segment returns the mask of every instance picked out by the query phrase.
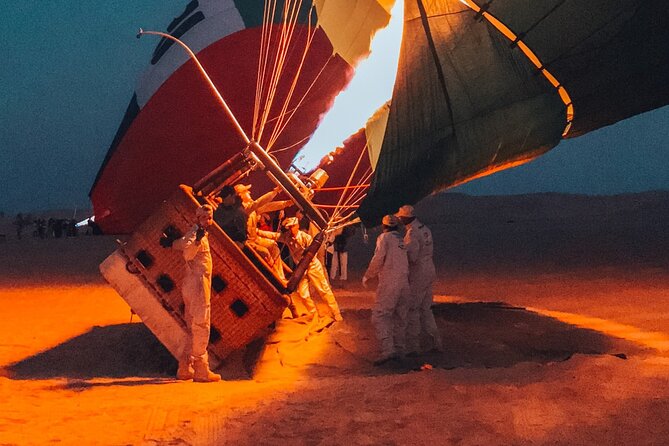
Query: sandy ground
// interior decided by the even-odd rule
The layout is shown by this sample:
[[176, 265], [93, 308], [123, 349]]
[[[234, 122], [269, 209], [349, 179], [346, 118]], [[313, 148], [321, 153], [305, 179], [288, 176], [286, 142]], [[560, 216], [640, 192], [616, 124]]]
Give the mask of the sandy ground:
[[[355, 243], [351, 262], [354, 270], [346, 287], [336, 289], [346, 320], [320, 332], [303, 321], [280, 320], [272, 336], [231, 357], [221, 371], [227, 380], [216, 384], [183, 383], [171, 379], [177, 363], [135, 317], [131, 319], [129, 307], [97, 274], [97, 264], [114, 249], [114, 237], [80, 237], [75, 239], [0, 241], [0, 444], [145, 445], [213, 445], [217, 444], [376, 445], [442, 444], [473, 445], [590, 445], [595, 444], [666, 445], [669, 438], [669, 259], [663, 194], [651, 207], [648, 197], [611, 200], [600, 207], [591, 200], [563, 207], [582, 206], [568, 221], [537, 205], [556, 196], [497, 203], [473, 200], [472, 208], [450, 204], [448, 218], [424, 211], [435, 231], [439, 270], [435, 314], [448, 351], [382, 367], [374, 367], [375, 343], [369, 320], [373, 293], [357, 286], [362, 267], [368, 260], [373, 244]], [[644, 218], [629, 218], [641, 203], [645, 203]]]

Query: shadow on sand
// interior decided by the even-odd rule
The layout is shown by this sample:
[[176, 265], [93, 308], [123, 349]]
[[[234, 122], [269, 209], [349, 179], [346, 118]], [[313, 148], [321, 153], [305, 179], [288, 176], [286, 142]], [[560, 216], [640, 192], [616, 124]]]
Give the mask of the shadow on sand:
[[[482, 303], [437, 304], [433, 309], [444, 342], [445, 352], [435, 352], [378, 367], [373, 366], [377, 351], [370, 309], [352, 310], [345, 312], [345, 321], [318, 331], [303, 321], [283, 320], [277, 322], [276, 329], [268, 338], [252, 343], [245, 351], [234, 354], [219, 369], [225, 379], [234, 380], [254, 378], [265, 380], [278, 379], [286, 369], [300, 369], [306, 376], [321, 377], [345, 375], [362, 376], [403, 373], [418, 369], [426, 363], [436, 368], [504, 368], [523, 362], [547, 363], [567, 360], [574, 354], [615, 354], [621, 357], [638, 349], [630, 343], [608, 337], [596, 331], [578, 328], [532, 312], [500, 303]], [[57, 346], [5, 368], [12, 379], [39, 379], [64, 378], [83, 380], [97, 378], [154, 378], [118, 382], [124, 385], [156, 384], [170, 381], [176, 370], [176, 362], [172, 356], [143, 324], [121, 324], [96, 328]], [[88, 387], [85, 383], [79, 384], [73, 386]]]
[[[6, 368], [12, 379], [49, 379], [58, 377], [77, 379], [145, 377], [147, 378], [172, 377], [176, 370], [176, 362], [167, 350], [143, 324], [129, 323], [94, 328], [88, 332], [67, 341], [53, 348], [27, 358]], [[139, 379], [138, 383], [148, 383]]]
[[[370, 320], [372, 310], [366, 309], [345, 311], [344, 321], [318, 333], [312, 333], [308, 338], [296, 336], [295, 321], [281, 320], [274, 334], [267, 339], [256, 370], [259, 379], [271, 379], [284, 368], [299, 368], [311, 377], [325, 377], [343, 375], [356, 375], [363, 376], [404, 373], [420, 369], [427, 363], [430, 367], [447, 369], [464, 368], [507, 368], [523, 362], [545, 363], [566, 361], [576, 354], [615, 355], [622, 359], [639, 351], [639, 347], [619, 339], [612, 338], [594, 330], [582, 329], [524, 309], [500, 303], [466, 303], [436, 304], [433, 311], [443, 339], [445, 352], [432, 351], [414, 358], [406, 358], [400, 361], [391, 361], [381, 366], [374, 366], [373, 361], [378, 355], [374, 330]], [[428, 351], [431, 346], [426, 338], [422, 344]]]

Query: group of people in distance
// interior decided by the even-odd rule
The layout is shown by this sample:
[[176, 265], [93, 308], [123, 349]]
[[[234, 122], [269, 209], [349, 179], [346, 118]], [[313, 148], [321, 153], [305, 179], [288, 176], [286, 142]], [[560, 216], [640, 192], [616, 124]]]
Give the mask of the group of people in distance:
[[[443, 350], [441, 337], [432, 312], [433, 294], [432, 288], [436, 275], [433, 260], [433, 241], [430, 229], [416, 218], [413, 206], [405, 205], [394, 215], [386, 215], [382, 220], [383, 232], [377, 239], [374, 255], [362, 280], [365, 287], [370, 279], [378, 277], [375, 302], [372, 312], [372, 318], [381, 352], [374, 364], [378, 365], [407, 356], [417, 356], [424, 352], [421, 348], [421, 338], [423, 331], [431, 338], [432, 348], [438, 351]], [[399, 231], [400, 222], [407, 229], [403, 238]]]
[[[273, 201], [278, 192], [277, 188], [254, 201], [250, 193], [250, 186], [240, 184], [222, 191], [220, 205], [215, 209], [207, 203], [196, 210], [196, 223], [185, 235], [173, 242], [172, 247], [183, 252], [187, 273], [182, 290], [185, 307], [185, 315], [190, 333], [190, 341], [178, 365], [177, 379], [204, 382], [219, 382], [222, 376], [210, 371], [207, 352], [210, 329], [210, 312], [212, 261], [207, 232], [214, 221], [240, 246], [245, 244], [256, 250], [266, 261], [278, 278], [285, 281], [284, 268], [277, 242], [285, 243], [295, 264], [299, 263], [314, 238], [300, 227], [298, 217], [288, 217], [281, 222], [284, 230], [280, 232], [258, 229], [259, 216], [264, 212], [278, 211], [292, 205], [292, 201]], [[383, 217], [383, 233], [378, 237], [374, 255], [363, 278], [363, 286], [375, 276], [379, 278], [372, 318], [380, 345], [381, 355], [374, 363], [378, 365], [405, 355], [417, 355], [421, 353], [420, 338], [422, 329], [431, 336], [434, 348], [441, 350], [441, 339], [431, 310], [432, 298], [432, 284], [436, 275], [432, 258], [432, 238], [430, 230], [415, 218], [413, 207], [406, 205], [396, 214]], [[293, 317], [304, 316], [319, 317], [317, 307], [310, 295], [310, 285], [327, 304], [329, 316], [335, 321], [344, 320], [327, 278], [324, 266], [318, 256], [314, 256], [294, 293], [306, 308], [308, 314], [298, 314], [295, 305], [289, 306]], [[406, 234], [403, 238], [397, 230], [400, 222], [406, 227]]]

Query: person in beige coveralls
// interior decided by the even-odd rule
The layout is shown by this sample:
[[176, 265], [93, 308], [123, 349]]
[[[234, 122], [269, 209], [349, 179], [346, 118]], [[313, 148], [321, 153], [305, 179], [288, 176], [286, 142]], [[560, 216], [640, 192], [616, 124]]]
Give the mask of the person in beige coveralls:
[[177, 372], [177, 380], [188, 380], [192, 379], [197, 382], [215, 382], [221, 380], [221, 376], [212, 372], [209, 368], [207, 350], [210, 334], [210, 309], [212, 266], [212, 260], [207, 233], [207, 228], [213, 223], [213, 208], [208, 205], [203, 205], [196, 210], [196, 223], [187, 234], [174, 242], [173, 248], [182, 251], [186, 262], [187, 272], [182, 291], [185, 307], [185, 317], [190, 333], [190, 339], [183, 356], [179, 360], [179, 366]]
[[[319, 295], [326, 303], [330, 309], [331, 317], [336, 321], [342, 321], [341, 313], [325, 273], [324, 267], [317, 257], [314, 257], [310, 263], [306, 273], [298, 285], [298, 294], [307, 309], [311, 315], [317, 315], [317, 309], [309, 293], [309, 284], [311, 284]], [[263, 237], [269, 238], [286, 244], [295, 263], [299, 263], [305, 250], [309, 247], [312, 241], [312, 237], [305, 232], [299, 229], [299, 223], [297, 217], [292, 217], [285, 220], [283, 224], [287, 231], [281, 233], [259, 230], [258, 234]]]
[[438, 351], [443, 351], [442, 339], [432, 311], [433, 297], [433, 283], [436, 277], [435, 267], [433, 261], [433, 240], [431, 230], [416, 218], [413, 207], [409, 205], [403, 205], [396, 215], [405, 227], [406, 231], [404, 238], [404, 243], [407, 249], [409, 268], [409, 282], [411, 294], [409, 302], [409, 310], [407, 322], [407, 339], [408, 355], [412, 356], [422, 353], [420, 342], [421, 334], [424, 332], [428, 334], [432, 341], [432, 348]]

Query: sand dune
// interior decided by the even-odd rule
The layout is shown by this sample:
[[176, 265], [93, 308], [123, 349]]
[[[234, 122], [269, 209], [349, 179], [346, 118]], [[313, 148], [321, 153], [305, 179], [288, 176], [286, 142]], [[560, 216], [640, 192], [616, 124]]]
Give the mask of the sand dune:
[[665, 222], [669, 217], [668, 192], [612, 197], [586, 197], [549, 194], [519, 197], [471, 197], [450, 194], [431, 197], [417, 209], [434, 230], [439, 274], [435, 312], [448, 351], [381, 367], [371, 365], [377, 351], [369, 316], [374, 292], [363, 290], [357, 282], [372, 253], [375, 231], [366, 245], [360, 232], [351, 252], [352, 280], [337, 292], [346, 320], [327, 329], [300, 320], [280, 320], [270, 336], [233, 355], [220, 370], [227, 381], [217, 384], [180, 383], [172, 379], [176, 362], [97, 274], [97, 264], [114, 249], [115, 237], [83, 237], [45, 240], [8, 238], [0, 244], [0, 331], [0, 444], [144, 445], [269, 444], [324, 445], [353, 444], [617, 444], [664, 445], [669, 437], [669, 245]]

